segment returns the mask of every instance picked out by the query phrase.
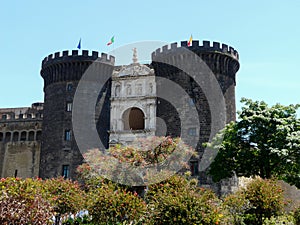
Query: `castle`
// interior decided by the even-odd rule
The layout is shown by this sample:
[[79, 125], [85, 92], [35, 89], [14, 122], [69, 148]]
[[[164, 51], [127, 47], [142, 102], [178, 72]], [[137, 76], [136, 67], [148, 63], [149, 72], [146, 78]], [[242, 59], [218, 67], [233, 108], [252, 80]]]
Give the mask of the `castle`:
[[[157, 135], [184, 136], [184, 140], [188, 143], [193, 143], [200, 156], [190, 160], [192, 174], [198, 177], [200, 184], [206, 185], [210, 183], [204, 171], [200, 170], [201, 164], [201, 157], [204, 150], [202, 143], [207, 142], [220, 129], [227, 123], [235, 120], [235, 88], [236, 82], [235, 77], [239, 67], [239, 55], [232, 47], [216, 42], [205, 41], [201, 44], [197, 41], [193, 41], [189, 47], [186, 41], [157, 49], [152, 54], [152, 62], [149, 66], [138, 63], [136, 48], [134, 51], [132, 64], [124, 66], [115, 66], [115, 57], [93, 51], [89, 54], [88, 50], [82, 50], [81, 55], [78, 50], [57, 52], [46, 57], [42, 62], [41, 75], [44, 80], [44, 103], [33, 103], [31, 107], [0, 109], [0, 177], [16, 176], [21, 177], [36, 177], [47, 178], [59, 176], [75, 178], [76, 167], [84, 161], [79, 149], [84, 148], [90, 149], [98, 145], [92, 140], [95, 133], [105, 149], [117, 143], [125, 144], [130, 143], [137, 137], [146, 137], [150, 135]], [[80, 132], [74, 128], [72, 117], [76, 109], [75, 117], [92, 118], [90, 122], [94, 127], [80, 126]], [[169, 80], [187, 94], [176, 96], [177, 91], [170, 95], [166, 92], [170, 86], [166, 87], [164, 80]], [[233, 180], [223, 181], [221, 192], [230, 191]], [[81, 82], [87, 71], [96, 75]], [[80, 88], [83, 94], [77, 96]], [[177, 106], [178, 101], [183, 104]], [[80, 134], [75, 137], [76, 131]], [[90, 132], [92, 128], [95, 132]]]

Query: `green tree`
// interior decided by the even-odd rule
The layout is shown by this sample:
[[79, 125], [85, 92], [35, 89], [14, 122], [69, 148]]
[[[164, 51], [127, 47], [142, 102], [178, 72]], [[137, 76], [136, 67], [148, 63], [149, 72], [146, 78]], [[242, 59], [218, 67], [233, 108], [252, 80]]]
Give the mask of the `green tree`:
[[144, 186], [144, 184], [155, 183], [162, 181], [173, 175], [177, 172], [174, 168], [178, 169], [188, 169], [188, 159], [193, 156], [197, 156], [194, 149], [184, 143], [180, 138], [162, 137], [155, 137], [151, 137], [138, 139], [131, 145], [126, 146], [120, 145], [112, 146], [105, 155], [98, 149], [91, 149], [84, 154], [84, 157], [87, 163], [82, 165], [77, 168], [78, 175], [80, 179], [90, 186], [97, 185], [97, 182], [101, 181], [101, 176], [111, 179], [115, 182], [123, 184], [138, 184], [136, 186]]
[[274, 177], [285, 180], [286, 182], [296, 185], [299, 189], [300, 185], [300, 122], [296, 115], [296, 111], [300, 105], [294, 105], [284, 106], [279, 104], [269, 107], [266, 103], [243, 98], [241, 102], [245, 104], [241, 112], [238, 112], [239, 120], [229, 124], [214, 138], [212, 142], [207, 144], [208, 147], [218, 150], [218, 154], [212, 163], [208, 173], [212, 176], [214, 181], [219, 181], [224, 178], [228, 178], [234, 175], [250, 177], [257, 175], [263, 178], [269, 178]]

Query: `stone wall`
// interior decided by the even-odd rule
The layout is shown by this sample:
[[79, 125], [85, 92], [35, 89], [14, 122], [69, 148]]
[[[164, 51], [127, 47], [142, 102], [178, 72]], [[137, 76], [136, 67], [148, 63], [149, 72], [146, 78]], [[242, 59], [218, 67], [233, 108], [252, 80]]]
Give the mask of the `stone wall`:
[[39, 171], [41, 136], [43, 109], [43, 103], [35, 103], [30, 107], [1, 109], [0, 113], [0, 171], [1, 177], [16, 176], [24, 178], [29, 177], [38, 177]]

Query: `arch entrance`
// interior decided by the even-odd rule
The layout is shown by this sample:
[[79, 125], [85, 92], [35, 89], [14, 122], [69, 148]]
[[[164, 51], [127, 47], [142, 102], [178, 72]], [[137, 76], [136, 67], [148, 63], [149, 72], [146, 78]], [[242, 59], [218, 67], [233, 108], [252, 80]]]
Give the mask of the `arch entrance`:
[[126, 110], [123, 115], [124, 126], [124, 130], [144, 130], [145, 128], [145, 116], [142, 110], [136, 107], [134, 107]]

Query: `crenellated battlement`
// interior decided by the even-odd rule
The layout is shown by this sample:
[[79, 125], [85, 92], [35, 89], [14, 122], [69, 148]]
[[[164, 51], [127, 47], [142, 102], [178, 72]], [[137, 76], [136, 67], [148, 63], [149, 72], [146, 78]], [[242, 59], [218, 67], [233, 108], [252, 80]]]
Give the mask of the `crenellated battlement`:
[[74, 50], [70, 51], [66, 51], [58, 52], [51, 54], [44, 58], [42, 62], [42, 66], [41, 75], [44, 80], [44, 88], [53, 83], [61, 82], [76, 81], [80, 80], [82, 76], [86, 70], [91, 64], [96, 63], [94, 64], [97, 68], [97, 71], [101, 73], [101, 70], [103, 74], [108, 68], [113, 68], [115, 61], [115, 57], [104, 53], [99, 54], [98, 52], [94, 51], [90, 52], [87, 50], [77, 51], [79, 50]]
[[31, 121], [29, 122], [36, 121], [42, 121], [43, 117], [43, 115], [42, 113], [38, 113], [34, 114], [33, 113], [21, 114], [11, 114], [7, 113], [9, 114], [2, 114], [0, 118], [0, 123], [12, 122], [23, 121], [21, 122]]
[[101, 53], [101, 55], [96, 51], [89, 52], [88, 50], [82, 50], [80, 55], [80, 51], [76, 50], [75, 50], [70, 51], [66, 50], [61, 52], [57, 52], [53, 54], [51, 54], [44, 58], [42, 62], [42, 68], [43, 68], [48, 65], [55, 63], [65, 62], [80, 61], [82, 62], [87, 61], [93, 61], [97, 60], [100, 62], [106, 63], [114, 65], [115, 61], [115, 57], [107, 54], [105, 53]]
[[237, 60], [239, 59], [239, 55], [238, 53], [233, 47], [217, 42], [203, 41], [201, 45], [199, 41], [200, 40], [193, 40], [191, 46], [188, 46], [188, 42], [186, 41], [182, 41], [179, 43], [176, 42], [169, 45], [166, 45], [161, 48], [158, 49], [152, 53], [152, 59], [163, 54], [170, 54], [178, 50], [183, 47], [188, 49], [192, 51], [209, 52], [217, 52], [222, 53], [228, 55]]

